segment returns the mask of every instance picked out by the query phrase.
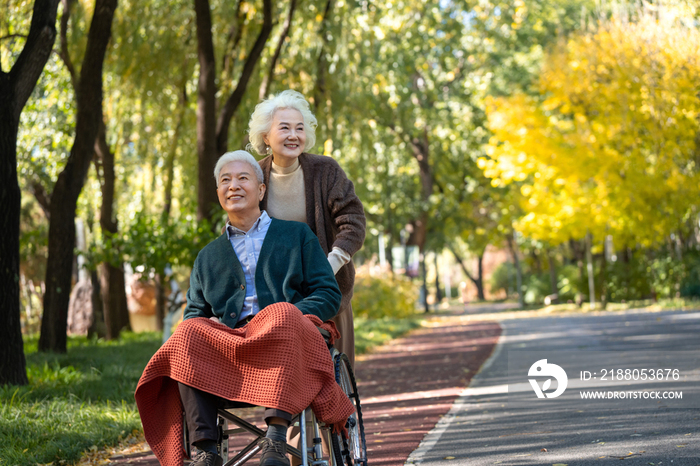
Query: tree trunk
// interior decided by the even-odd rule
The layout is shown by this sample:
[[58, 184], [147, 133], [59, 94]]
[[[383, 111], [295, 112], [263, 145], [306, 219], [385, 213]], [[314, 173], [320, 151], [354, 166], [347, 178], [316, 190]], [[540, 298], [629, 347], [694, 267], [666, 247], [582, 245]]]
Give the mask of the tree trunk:
[[[130, 329], [129, 311], [128, 311], [123, 264], [121, 260], [116, 264], [103, 263], [101, 267], [101, 290], [103, 305], [104, 320], [106, 325], [105, 335], [108, 340], [117, 339], [123, 329]], [[107, 143], [106, 136], [106, 127], [103, 120], [100, 120], [99, 132], [95, 145], [95, 155], [99, 159], [102, 170], [101, 183], [102, 203], [100, 209], [100, 226], [104, 235], [115, 236], [118, 232], [118, 223], [115, 217], [114, 208], [115, 183], [116, 181], [114, 155]], [[117, 250], [116, 257], [121, 256]]]
[[539, 255], [535, 249], [533, 249], [531, 253], [532, 260], [534, 265], [535, 272], [538, 274], [542, 274], [542, 265], [541, 260]]
[[[393, 256], [393, 246], [395, 242], [394, 229], [395, 227], [394, 210], [391, 205], [391, 197], [393, 190], [391, 183], [387, 183], [383, 191], [386, 199], [385, 203], [386, 219], [387, 224], [386, 226], [386, 230], [388, 234], [388, 240], [385, 246], [385, 256], [387, 259], [392, 278], [394, 277]], [[390, 173], [389, 163], [384, 164], [388, 173]]]
[[393, 254], [394, 236], [391, 229], [393, 227], [390, 220], [389, 226], [388, 239], [385, 245], [385, 255], [390, 273], [392, 277], [394, 277], [393, 258]]
[[483, 283], [483, 260], [484, 254], [483, 252], [477, 256], [478, 274], [478, 287], [477, 285], [478, 299], [481, 301], [486, 301]]
[[289, 10], [280, 34], [278, 41], [277, 46], [268, 66], [268, 72], [264, 77], [259, 90], [259, 100], [263, 100], [267, 97], [269, 90], [274, 79], [275, 68], [285, 42], [289, 34], [294, 14], [296, 10], [297, 0], [290, 0]]
[[591, 309], [595, 308], [595, 297], [594, 274], [594, 270], [591, 249], [591, 243], [592, 241], [590, 232], [586, 236], [586, 254], [587, 270], [589, 290], [589, 297]]
[[216, 114], [216, 62], [213, 45], [211, 12], [208, 0], [194, 0], [200, 73], [198, 83], [197, 134], [198, 167], [197, 208], [197, 219], [212, 220], [218, 204], [213, 175], [213, 170], [219, 156], [228, 151], [228, 132], [231, 120], [240, 105], [255, 67], [261, 56], [272, 29], [272, 0], [263, 0], [264, 19], [261, 30], [244, 63], [236, 88], [223, 105], [218, 120]]
[[213, 176], [213, 169], [217, 160], [216, 145], [216, 72], [214, 49], [212, 35], [212, 25], [211, 14], [208, 0], [194, 0], [195, 5], [199, 68], [197, 114], [197, 143], [198, 163], [197, 220], [212, 219], [214, 208], [218, 203]]
[[477, 289], [477, 293], [479, 301], [485, 301], [485, 294], [483, 284], [483, 251], [478, 257], [478, 273], [477, 277], [473, 277], [467, 268], [461, 256], [451, 244], [448, 244], [447, 247], [452, 253], [465, 275], [470, 279]]
[[557, 296], [551, 303], [558, 303], [558, 283], [556, 265], [552, 252], [548, 250], [547, 255], [550, 276], [551, 294]]
[[608, 301], [608, 297], [607, 295], [608, 289], [606, 281], [607, 281], [607, 257], [605, 253], [603, 253], [601, 259], [601, 271], [600, 276], [601, 290], [600, 295], [601, 293], [601, 305], [603, 310], [605, 310], [607, 306]]
[[418, 245], [421, 252], [423, 252], [427, 236], [429, 213], [427, 209], [430, 197], [433, 192], [433, 179], [431, 167], [429, 163], [429, 144], [427, 128], [424, 128], [423, 136], [411, 139], [411, 143], [412, 153], [418, 164], [419, 168], [419, 174], [421, 185], [421, 191], [424, 205], [424, 209], [418, 220], [414, 221], [414, 228], [411, 239], [413, 244]]
[[[240, 75], [238, 78], [236, 88], [227, 99], [222, 108], [216, 123], [216, 142], [217, 158], [228, 150], [228, 133], [231, 121], [242, 101], [255, 68], [261, 57], [273, 28], [272, 15], [272, 0], [263, 0], [263, 22], [259, 33], [255, 42], [248, 53]], [[209, 172], [213, 171], [214, 165], [212, 165]], [[211, 37], [211, 29], [209, 33]]]
[[511, 253], [514, 263], [516, 270], [516, 276], [518, 299], [520, 308], [523, 308], [525, 304], [524, 302], [522, 278], [522, 273], [517, 246], [515, 242], [514, 235], [511, 233], [506, 236], [509, 249]]
[[17, 177], [17, 138], [21, 113], [35, 86], [51, 53], [56, 37], [55, 26], [58, 0], [35, 0], [29, 32], [23, 49], [9, 72], [3, 71], [0, 62], [0, 207], [0, 292], [0, 385], [24, 385], [28, 383], [21, 328], [20, 291], [19, 285], [20, 269], [20, 224], [21, 194]]
[[[170, 224], [170, 214], [172, 206], [172, 192], [174, 176], [175, 159], [176, 157], [179, 138], [183, 124], [187, 106], [187, 77], [183, 72], [180, 94], [180, 107], [178, 113], [174, 134], [166, 157], [164, 171], [165, 182], [164, 187], [164, 205], [161, 214], [161, 223], [166, 226]], [[156, 326], [157, 330], [163, 330], [163, 324], [166, 313], [166, 300], [164, 294], [163, 284], [165, 280], [164, 274], [160, 272], [156, 274], [156, 306], [155, 310], [156, 318]]]
[[[569, 241], [569, 245], [573, 259], [575, 262], [578, 269], [579, 281], [579, 289], [583, 288], [585, 281], [585, 273], [583, 264], [584, 260], [585, 252], [585, 245], [582, 249], [580, 243], [572, 239]], [[582, 307], [583, 297], [582, 293], [577, 293], [576, 299], [576, 303], [578, 307]]]
[[173, 136], [168, 153], [166, 157], [164, 169], [165, 173], [164, 198], [164, 203], [161, 220], [162, 223], [168, 223], [172, 205], [172, 191], [174, 179], [174, 174], [175, 160], [177, 152], [178, 143], [184, 120], [185, 115], [187, 108], [187, 102], [186, 79], [183, 79], [181, 94], [179, 111], [177, 116], [177, 120]]
[[314, 111], [319, 121], [325, 121], [326, 138], [332, 134], [333, 120], [332, 109], [326, 107], [326, 103], [331, 102], [328, 98], [328, 87], [327, 83], [328, 67], [327, 55], [332, 53], [330, 49], [330, 42], [329, 25], [332, 13], [335, 6], [335, 0], [327, 0], [318, 33], [322, 45], [317, 58], [316, 83], [314, 91]]
[[156, 326], [157, 330], [162, 331], [164, 328], [164, 320], [166, 313], [166, 300], [165, 285], [167, 282], [165, 275], [162, 273], [155, 273], [155, 282], [156, 304], [155, 310]]
[[436, 304], [440, 303], [442, 299], [442, 294], [440, 286], [439, 275], [438, 258], [438, 254], [436, 251], [434, 254], [435, 280], [436, 294]]
[[19, 246], [21, 193], [17, 179], [16, 147], [18, 126], [16, 122], [9, 118], [7, 109], [11, 106], [11, 92], [7, 87], [8, 81], [5, 74], [0, 85], [0, 157], [0, 205], [2, 205], [0, 220], [0, 230], [2, 234], [0, 241], [0, 384], [24, 385], [28, 383], [21, 331], [20, 290], [19, 286], [20, 266]]
[[422, 287], [422, 303], [424, 307], [424, 312], [427, 313], [429, 312], [429, 307], [427, 297], [428, 292], [427, 281], [426, 258], [426, 254], [421, 253], [420, 255], [422, 282], [421, 289]]
[[115, 266], [109, 263], [104, 263], [100, 265], [100, 289], [103, 305], [103, 312], [105, 324], [105, 335], [106, 339], [111, 340], [118, 339], [122, 330], [130, 330], [130, 324], [125, 289], [125, 281], [123, 268]]
[[96, 270], [91, 272], [92, 292], [91, 298], [92, 310], [92, 321], [88, 331], [88, 338], [92, 338], [95, 336], [101, 338], [106, 338], [106, 326], [104, 317], [100, 283], [97, 271]]
[[88, 36], [87, 45], [80, 73], [79, 85], [76, 94], [76, 135], [66, 166], [57, 179], [51, 198], [51, 219], [49, 228], [48, 255], [46, 275], [46, 292], [44, 296], [44, 311], [39, 342], [39, 350], [64, 353], [66, 349], [67, 312], [71, 285], [71, 273], [75, 235], [75, 227], [74, 220], [77, 201], [85, 181], [88, 170], [94, 154], [94, 147], [102, 115], [102, 70], [105, 53], [111, 34], [112, 21], [118, 0], [97, 0]]

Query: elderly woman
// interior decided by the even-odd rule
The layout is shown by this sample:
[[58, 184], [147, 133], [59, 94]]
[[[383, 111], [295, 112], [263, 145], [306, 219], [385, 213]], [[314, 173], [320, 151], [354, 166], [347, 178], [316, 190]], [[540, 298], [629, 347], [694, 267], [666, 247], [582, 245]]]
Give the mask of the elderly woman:
[[365, 218], [362, 204], [355, 193], [353, 185], [337, 162], [330, 157], [311, 154], [306, 152], [316, 144], [315, 130], [317, 121], [303, 95], [293, 90], [286, 90], [257, 105], [249, 123], [250, 145], [257, 153], [267, 156], [259, 162], [264, 173], [267, 190], [260, 207], [267, 211], [270, 217], [307, 223], [317, 236], [336, 277], [342, 296], [340, 311], [333, 320], [342, 335], [336, 347], [347, 355], [354, 366], [354, 334], [351, 301], [353, 291], [355, 271], [351, 258], [362, 246], [365, 236]]

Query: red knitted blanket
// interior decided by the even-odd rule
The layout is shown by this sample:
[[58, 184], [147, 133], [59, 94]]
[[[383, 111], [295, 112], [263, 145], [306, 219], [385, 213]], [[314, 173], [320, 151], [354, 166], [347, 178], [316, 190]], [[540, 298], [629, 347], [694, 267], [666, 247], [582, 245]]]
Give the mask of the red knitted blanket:
[[295, 414], [310, 406], [321, 421], [343, 429], [348, 416], [354, 411], [353, 405], [336, 382], [330, 353], [316, 326], [320, 326], [330, 331], [335, 338], [340, 336], [332, 322], [323, 323], [317, 316], [303, 315], [293, 304], [279, 303], [262, 309], [247, 326], [235, 330], [207, 318], [195, 318], [184, 321], [150, 360], [139, 381], [135, 396], [147, 441], [162, 465], [182, 465], [184, 456], [182, 407], [176, 382], [181, 382], [223, 398], [286, 411]]

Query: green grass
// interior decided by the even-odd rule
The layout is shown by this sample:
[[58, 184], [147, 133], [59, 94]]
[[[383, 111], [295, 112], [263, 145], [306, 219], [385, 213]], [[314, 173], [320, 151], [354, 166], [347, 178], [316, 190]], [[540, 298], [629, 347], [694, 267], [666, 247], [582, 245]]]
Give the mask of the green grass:
[[[89, 340], [83, 337], [68, 337], [68, 353], [61, 355], [36, 352], [38, 337], [25, 337], [25, 350], [29, 385], [21, 387], [11, 386], [0, 387], [0, 466], [70, 465], [78, 461], [87, 450], [101, 449], [117, 444], [135, 430], [141, 431], [141, 425], [134, 399], [136, 385], [149, 359], [160, 346], [160, 333], [124, 333], [119, 341]], [[420, 325], [420, 318], [386, 318], [379, 319], [355, 318], [357, 353], [361, 354]]]
[[25, 337], [25, 347], [29, 385], [21, 387], [6, 386], [0, 388], [0, 465], [4, 466], [45, 464], [52, 463], [56, 466], [75, 463], [84, 452], [94, 446], [100, 449], [108, 445], [113, 445], [141, 426], [133, 395], [138, 380], [147, 362], [160, 345], [160, 333], [126, 333], [118, 342], [90, 341], [85, 338], [69, 338], [67, 355], [36, 353], [36, 338]]
[[[651, 300], [632, 300], [624, 302], [611, 302], [606, 305], [605, 311], [621, 311], [631, 309], [662, 310], [695, 310], [700, 309], [700, 301], [696, 299], [682, 298], [662, 298], [655, 302]], [[588, 302], [584, 302], [581, 308], [572, 303], [555, 304], [548, 306], [540, 306], [535, 309], [541, 309], [551, 313], [572, 312], [587, 312], [591, 310], [591, 306]], [[594, 310], [602, 311], [602, 306], [600, 302], [597, 302]]]
[[357, 317], [354, 318], [355, 336], [355, 342], [356, 354], [362, 354], [367, 352], [374, 347], [379, 346], [412, 330], [421, 326], [421, 318], [417, 316], [415, 317], [405, 318], [385, 317], [378, 319], [372, 319]]

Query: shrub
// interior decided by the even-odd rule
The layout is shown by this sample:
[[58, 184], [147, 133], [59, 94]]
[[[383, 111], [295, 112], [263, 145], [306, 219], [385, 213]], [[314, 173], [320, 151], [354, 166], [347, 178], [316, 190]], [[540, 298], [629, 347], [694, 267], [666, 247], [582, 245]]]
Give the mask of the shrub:
[[516, 270], [514, 265], [509, 262], [503, 262], [494, 270], [490, 278], [491, 292], [492, 294], [496, 294], [502, 290], [508, 298], [514, 297], [517, 290], [516, 279]]
[[354, 315], [358, 317], [377, 319], [385, 317], [403, 318], [414, 314], [418, 293], [418, 285], [405, 278], [380, 278], [365, 276], [356, 276], [352, 303]]
[[700, 298], [700, 252], [696, 251], [686, 253], [683, 259], [685, 266], [685, 272], [680, 285], [680, 293], [682, 297]]

